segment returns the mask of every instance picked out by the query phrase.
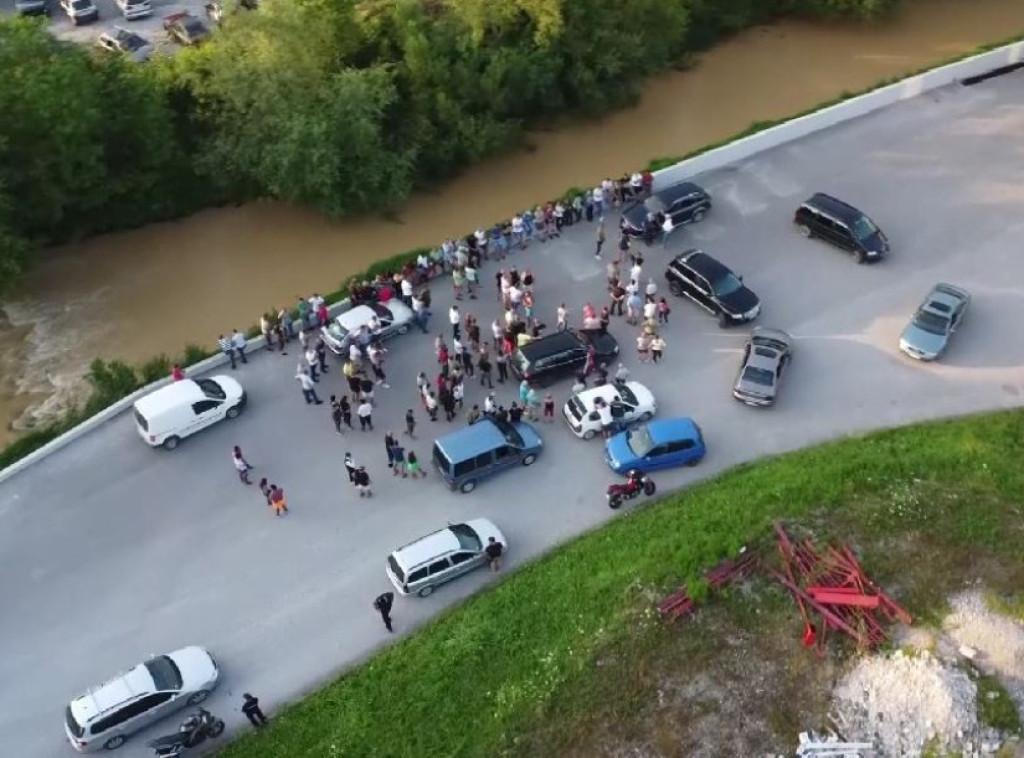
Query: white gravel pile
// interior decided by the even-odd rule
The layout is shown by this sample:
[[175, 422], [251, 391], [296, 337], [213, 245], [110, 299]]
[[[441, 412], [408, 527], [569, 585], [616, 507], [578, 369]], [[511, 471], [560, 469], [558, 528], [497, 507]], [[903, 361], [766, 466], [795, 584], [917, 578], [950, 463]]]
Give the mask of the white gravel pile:
[[976, 687], [964, 671], [944, 665], [926, 651], [910, 656], [898, 651], [889, 657], [875, 655], [863, 658], [839, 683], [834, 692], [834, 706], [839, 720], [843, 725], [845, 739], [853, 741], [873, 741], [880, 754], [887, 756], [919, 756], [929, 739], [937, 737], [943, 748], [969, 751], [979, 731], [976, 712]]
[[945, 619], [943, 625], [946, 632], [961, 650], [968, 648], [976, 652], [971, 661], [984, 672], [998, 676], [1024, 719], [1024, 626], [1014, 620], [990, 610], [981, 591], [973, 590], [958, 595], [951, 599], [952, 612]]

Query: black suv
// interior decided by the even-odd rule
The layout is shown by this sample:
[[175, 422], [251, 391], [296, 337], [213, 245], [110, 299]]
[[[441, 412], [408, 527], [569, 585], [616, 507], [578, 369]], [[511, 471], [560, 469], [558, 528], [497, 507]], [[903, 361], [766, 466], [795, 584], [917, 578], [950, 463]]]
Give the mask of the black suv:
[[701, 221], [712, 205], [711, 199], [707, 192], [697, 185], [690, 182], [682, 182], [657, 191], [644, 201], [632, 203], [625, 207], [622, 214], [624, 231], [631, 236], [643, 236], [647, 222], [648, 213], [653, 214], [657, 220], [656, 234], [660, 232], [666, 214], [671, 216], [675, 226]]
[[620, 352], [617, 342], [610, 334], [597, 331], [576, 332], [570, 331], [558, 331], [525, 344], [516, 351], [510, 363], [514, 374], [520, 379], [525, 379], [533, 386], [545, 386], [563, 377], [575, 374], [584, 369], [590, 345], [595, 349], [595, 363], [597, 367], [613, 359]]
[[888, 240], [878, 227], [863, 213], [854, 207], [824, 193], [817, 193], [801, 205], [795, 213], [794, 222], [804, 237], [819, 237], [855, 255], [858, 263], [881, 260], [889, 251]]
[[677, 256], [671, 261], [665, 274], [671, 291], [674, 295], [687, 297], [718, 318], [720, 327], [753, 321], [759, 314], [761, 307], [758, 296], [742, 284], [742, 280], [727, 267], [703, 251], [696, 249], [691, 249]]

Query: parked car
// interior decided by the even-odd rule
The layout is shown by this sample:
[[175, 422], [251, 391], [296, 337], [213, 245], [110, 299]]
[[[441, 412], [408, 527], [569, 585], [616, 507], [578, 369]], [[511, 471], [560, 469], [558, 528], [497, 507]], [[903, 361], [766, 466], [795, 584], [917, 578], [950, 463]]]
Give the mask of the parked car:
[[209, 29], [200, 19], [186, 12], [180, 12], [164, 17], [163, 26], [167, 33], [170, 40], [185, 46], [197, 45], [209, 37]]
[[543, 448], [543, 442], [534, 428], [526, 422], [512, 423], [489, 417], [485, 417], [472, 424], [456, 431], [439, 437], [433, 447], [432, 461], [436, 471], [450, 489], [468, 493], [473, 491], [481, 480], [501, 471], [516, 466], [528, 467], [534, 463]]
[[114, 27], [113, 31], [102, 33], [97, 40], [97, 45], [104, 50], [124, 55], [137, 62], [148, 61], [154, 52], [155, 47], [139, 34], [120, 27]]
[[98, 9], [92, 0], [59, 0], [60, 5], [73, 24], [76, 26], [95, 21], [99, 18], [99, 13]]
[[706, 448], [700, 427], [691, 418], [681, 417], [672, 419], [648, 421], [614, 435], [606, 441], [606, 462], [615, 472], [623, 475], [634, 469], [646, 472], [682, 465], [694, 466], [705, 456]]
[[50, 15], [51, 11], [49, 6], [47, 0], [15, 0], [15, 9], [17, 14], [22, 16], [43, 15]]
[[793, 220], [804, 237], [818, 237], [842, 249], [854, 254], [858, 263], [881, 260], [890, 251], [887, 238], [869, 217], [855, 207], [824, 193], [816, 193], [798, 208]]
[[188, 379], [173, 382], [136, 401], [134, 405], [134, 415], [138, 432], [145, 442], [154, 447], [161, 446], [169, 450], [176, 448], [182, 439], [222, 420], [236, 418], [243, 410], [247, 401], [247, 395], [239, 383], [231, 377], [221, 375], [196, 380]]
[[518, 378], [527, 380], [531, 386], [542, 387], [581, 371], [585, 366], [590, 346], [594, 348], [596, 366], [609, 362], [619, 353], [619, 347], [614, 337], [609, 334], [598, 331], [579, 331], [563, 330], [535, 339], [516, 350], [510, 363], [513, 374]]
[[423, 537], [392, 552], [386, 561], [386, 574], [399, 593], [403, 595], [416, 594], [422, 597], [430, 596], [436, 587], [486, 564], [487, 560], [485, 549], [491, 536], [507, 550], [508, 544], [499, 529], [490, 520], [481, 518], [455, 524]]
[[150, 0], [116, 0], [117, 5], [121, 11], [126, 20], [133, 20], [150, 16], [153, 12]]
[[952, 335], [962, 323], [970, 302], [970, 294], [964, 289], [945, 283], [938, 283], [930, 291], [901, 335], [899, 342], [900, 350], [909, 356], [918, 360], [929, 361], [938, 359], [945, 351]]
[[155, 656], [72, 700], [65, 710], [65, 730], [71, 744], [78, 752], [92, 752], [102, 749], [112, 750], [121, 746], [128, 737], [154, 722], [186, 707], [203, 702], [218, 683], [220, 673], [217, 663], [207, 650], [198, 646], [190, 646], [163, 655]]
[[733, 394], [735, 398], [750, 406], [769, 406], [775, 403], [783, 374], [792, 356], [792, 338], [786, 331], [761, 327], [755, 327], [744, 349], [744, 357], [733, 387]]
[[712, 206], [710, 195], [696, 184], [689, 182], [682, 182], [657, 191], [644, 200], [631, 203], [625, 206], [622, 213], [623, 227], [626, 233], [633, 236], [642, 236], [649, 212], [658, 218], [658, 233], [665, 214], [671, 216], [675, 226], [701, 221]]
[[398, 334], [407, 333], [414, 318], [414, 312], [400, 300], [392, 299], [385, 303], [374, 302], [358, 305], [339, 315], [326, 326], [321, 329], [327, 347], [337, 355], [347, 357], [349, 346], [354, 335], [362, 328], [369, 328], [375, 317], [380, 322], [380, 328], [373, 333], [376, 338], [383, 340]]
[[595, 405], [595, 400], [600, 399], [609, 405], [614, 420], [623, 425], [649, 420], [656, 413], [657, 405], [653, 394], [641, 383], [632, 381], [617, 383], [607, 383], [572, 395], [563, 407], [563, 416], [571, 430], [576, 436], [586, 440], [591, 439], [602, 431], [600, 417]]
[[760, 314], [761, 304], [757, 295], [743, 284], [742, 277], [736, 275], [726, 266], [700, 249], [691, 249], [680, 254], [671, 261], [665, 274], [670, 290], [674, 295], [688, 298], [717, 318], [721, 327], [745, 323], [755, 319]]

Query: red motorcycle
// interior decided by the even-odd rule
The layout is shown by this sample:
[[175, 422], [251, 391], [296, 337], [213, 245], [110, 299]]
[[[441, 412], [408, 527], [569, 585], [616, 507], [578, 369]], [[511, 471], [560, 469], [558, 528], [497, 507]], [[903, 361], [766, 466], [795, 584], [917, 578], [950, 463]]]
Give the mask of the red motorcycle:
[[645, 474], [639, 471], [634, 470], [629, 472], [627, 482], [620, 484], [616, 483], [608, 486], [606, 496], [610, 508], [617, 509], [621, 506], [624, 500], [630, 500], [642, 494], [649, 496], [653, 495], [656, 490], [655, 483]]

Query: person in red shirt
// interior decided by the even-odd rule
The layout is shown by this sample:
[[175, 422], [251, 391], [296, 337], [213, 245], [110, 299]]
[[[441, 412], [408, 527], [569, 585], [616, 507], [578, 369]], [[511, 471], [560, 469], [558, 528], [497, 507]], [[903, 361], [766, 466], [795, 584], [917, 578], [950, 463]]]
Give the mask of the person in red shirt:
[[185, 373], [180, 364], [175, 363], [172, 367], [171, 373], [172, 379], [175, 382], [183, 380], [185, 377]]

